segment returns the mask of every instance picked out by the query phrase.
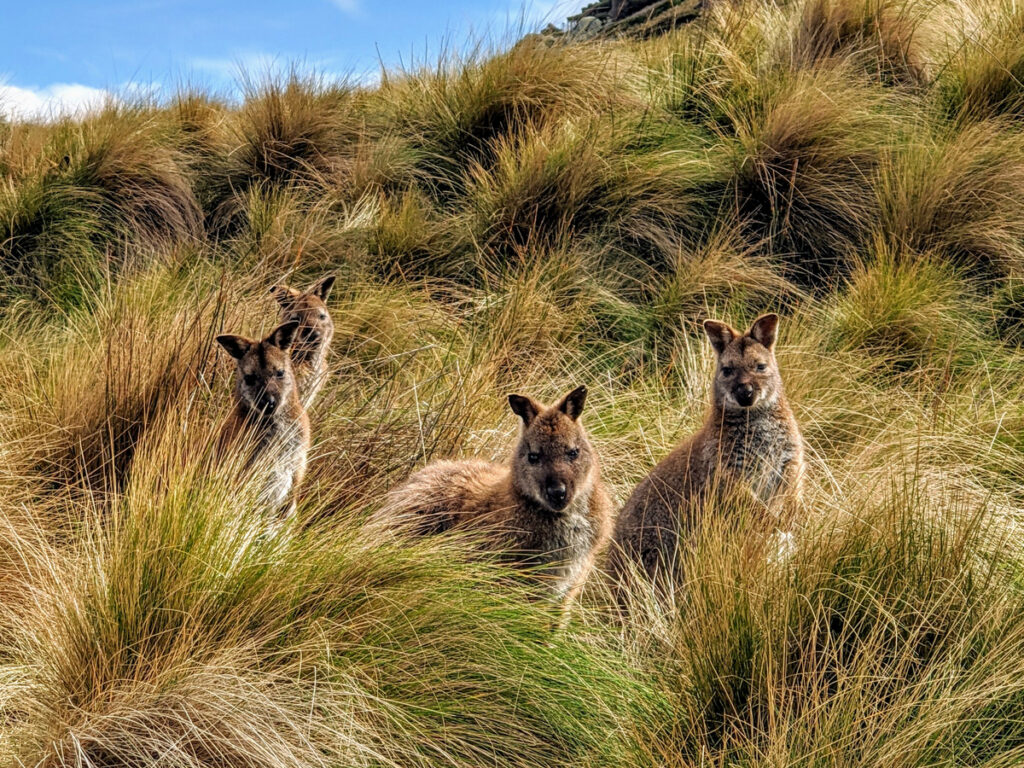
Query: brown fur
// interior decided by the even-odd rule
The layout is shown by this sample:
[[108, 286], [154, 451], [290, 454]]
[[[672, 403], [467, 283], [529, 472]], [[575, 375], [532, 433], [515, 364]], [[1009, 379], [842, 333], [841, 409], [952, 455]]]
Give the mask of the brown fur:
[[708, 320], [704, 327], [717, 355], [712, 404], [702, 429], [676, 447], [635, 489], [618, 517], [609, 567], [615, 581], [623, 585], [633, 563], [664, 589], [672, 583], [679, 537], [698, 521], [691, 519], [711, 493], [742, 491], [765, 512], [774, 528], [787, 532], [799, 507], [804, 475], [803, 439], [785, 396], [773, 350], [778, 319], [774, 314], [760, 317], [745, 335], [723, 323]]
[[578, 420], [587, 394], [582, 386], [549, 408], [525, 396], [509, 395], [510, 406], [522, 418], [523, 426], [518, 444], [506, 465], [477, 460], [434, 462], [411, 476], [407, 482], [392, 491], [380, 518], [388, 526], [427, 535], [455, 528], [471, 528], [484, 531], [487, 544], [506, 554], [514, 565], [533, 567], [555, 595], [569, 606], [582, 588], [598, 554], [605, 547], [611, 536], [611, 503], [600, 477], [599, 460]]
[[335, 276], [328, 276], [319, 280], [304, 292], [287, 286], [277, 285], [271, 287], [270, 291], [279, 305], [281, 323], [298, 322], [298, 329], [291, 351], [292, 366], [303, 406], [308, 409], [327, 379], [327, 355], [334, 332], [334, 326], [326, 302], [335, 281]]
[[260, 342], [233, 335], [218, 336], [217, 340], [236, 361], [237, 371], [234, 407], [222, 427], [218, 444], [218, 456], [222, 462], [241, 451], [245, 453], [244, 467], [266, 473], [260, 500], [284, 519], [294, 514], [298, 489], [304, 476], [310, 440], [309, 419], [300, 401], [290, 358], [290, 348], [299, 324], [293, 322], [281, 325]]

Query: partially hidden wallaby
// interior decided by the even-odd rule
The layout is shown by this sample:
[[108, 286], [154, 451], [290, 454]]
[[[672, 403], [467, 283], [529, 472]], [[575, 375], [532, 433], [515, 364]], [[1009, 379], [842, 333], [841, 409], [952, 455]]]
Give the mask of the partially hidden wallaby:
[[671, 584], [680, 536], [696, 522], [689, 517], [711, 494], [742, 493], [766, 513], [769, 523], [786, 538], [799, 506], [804, 476], [803, 439], [785, 395], [774, 352], [778, 315], [770, 314], [758, 318], [747, 333], [741, 333], [721, 321], [708, 320], [703, 325], [717, 357], [710, 410], [701, 429], [676, 447], [632, 492], [617, 520], [609, 566], [613, 579], [623, 586], [630, 571], [638, 567], [663, 588]]
[[509, 395], [510, 408], [523, 420], [520, 438], [507, 464], [477, 460], [433, 462], [391, 492], [382, 514], [389, 526], [422, 534], [436, 533], [454, 528], [474, 528], [484, 532], [487, 545], [506, 555], [513, 564], [528, 567], [544, 581], [551, 593], [568, 607], [583, 586], [598, 553], [606, 546], [611, 534], [611, 502], [602, 483], [598, 458], [579, 420], [588, 392], [580, 386], [549, 408], [524, 395]]
[[233, 408], [222, 427], [218, 444], [218, 456], [221, 461], [239, 460], [245, 468], [263, 475], [259, 503], [282, 520], [294, 515], [298, 489], [305, 473], [310, 437], [309, 419], [299, 399], [289, 354], [299, 323], [290, 322], [279, 326], [263, 340], [252, 340], [236, 335], [219, 335], [216, 340], [236, 360], [237, 372]]
[[297, 322], [298, 328], [291, 349], [292, 366], [298, 387], [300, 400], [305, 408], [310, 407], [328, 377], [327, 356], [334, 332], [334, 326], [326, 303], [335, 281], [335, 276], [325, 276], [304, 291], [281, 285], [272, 286], [269, 291], [279, 305], [281, 322]]

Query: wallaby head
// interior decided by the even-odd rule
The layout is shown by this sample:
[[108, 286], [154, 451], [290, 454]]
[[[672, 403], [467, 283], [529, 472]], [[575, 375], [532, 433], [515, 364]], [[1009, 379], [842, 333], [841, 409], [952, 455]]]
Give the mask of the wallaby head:
[[593, 450], [579, 421], [587, 395], [587, 388], [581, 385], [552, 406], [546, 406], [526, 396], [511, 394], [508, 399], [512, 409], [523, 421], [523, 430], [513, 458], [513, 478], [519, 491], [553, 513], [558, 513], [566, 509], [576, 497], [589, 491], [595, 459]]
[[752, 409], [774, 405], [782, 393], [782, 383], [773, 351], [779, 317], [774, 314], [767, 314], [758, 318], [744, 335], [723, 322], [712, 320], [704, 321], [705, 331], [717, 355], [717, 364], [713, 387], [715, 403], [727, 410]]
[[240, 400], [252, 410], [269, 417], [289, 401], [295, 391], [295, 382], [290, 359], [290, 350], [299, 326], [298, 322], [289, 322], [279, 326], [263, 340], [251, 340], [235, 335], [220, 335], [216, 339], [236, 361], [238, 370], [236, 393]]
[[287, 286], [275, 285], [270, 288], [270, 292], [279, 304], [281, 321], [298, 323], [298, 329], [292, 351], [293, 359], [297, 362], [303, 362], [314, 357], [320, 349], [329, 344], [333, 336], [334, 328], [326, 303], [336, 277], [332, 275], [320, 279], [304, 292]]

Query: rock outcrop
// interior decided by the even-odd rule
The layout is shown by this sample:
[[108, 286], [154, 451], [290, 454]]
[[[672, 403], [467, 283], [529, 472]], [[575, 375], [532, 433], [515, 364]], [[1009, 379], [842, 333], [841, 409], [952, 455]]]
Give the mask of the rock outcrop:
[[679, 25], [689, 22], [698, 16], [703, 5], [703, 0], [600, 0], [583, 8], [579, 14], [569, 17], [568, 35], [578, 41], [600, 37], [628, 36], [648, 37], [664, 33]]

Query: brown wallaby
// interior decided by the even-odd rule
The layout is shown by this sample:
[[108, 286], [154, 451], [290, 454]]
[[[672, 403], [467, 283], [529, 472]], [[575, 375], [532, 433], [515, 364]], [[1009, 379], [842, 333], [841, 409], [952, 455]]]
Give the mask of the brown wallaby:
[[598, 458], [579, 420], [588, 390], [580, 386], [549, 408], [524, 395], [509, 395], [510, 407], [522, 419], [522, 431], [515, 450], [506, 465], [478, 460], [432, 462], [390, 493], [382, 515], [388, 525], [424, 534], [469, 526], [484, 531], [487, 544], [506, 554], [512, 563], [532, 568], [568, 607], [583, 586], [596, 557], [611, 537], [611, 502], [602, 483]]
[[327, 355], [334, 332], [334, 327], [326, 302], [335, 281], [335, 276], [327, 276], [319, 280], [303, 292], [287, 286], [277, 285], [271, 287], [270, 292], [279, 304], [281, 322], [298, 322], [298, 330], [291, 348], [291, 361], [303, 407], [309, 408], [327, 378]]
[[290, 322], [279, 326], [265, 339], [258, 341], [235, 335], [220, 335], [217, 340], [236, 361], [237, 371], [234, 406], [222, 428], [217, 452], [222, 461], [242, 451], [244, 466], [266, 473], [260, 496], [261, 503], [285, 519], [294, 513], [297, 491], [305, 472], [310, 438], [309, 419], [299, 399], [289, 354], [299, 323]]
[[786, 534], [799, 503], [804, 476], [803, 442], [798, 425], [787, 402], [774, 353], [778, 315], [770, 314], [758, 318], [747, 333], [741, 333], [722, 322], [708, 320], [703, 325], [717, 356], [711, 408], [701, 429], [674, 449], [634, 490], [617, 519], [609, 568], [617, 584], [623, 585], [630, 569], [637, 565], [662, 587], [670, 585], [681, 529], [690, 524], [688, 513], [698, 508], [712, 490], [748, 493], [767, 512], [775, 527]]

